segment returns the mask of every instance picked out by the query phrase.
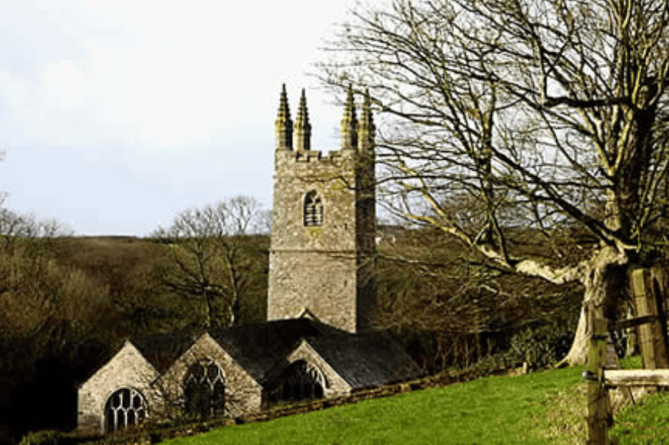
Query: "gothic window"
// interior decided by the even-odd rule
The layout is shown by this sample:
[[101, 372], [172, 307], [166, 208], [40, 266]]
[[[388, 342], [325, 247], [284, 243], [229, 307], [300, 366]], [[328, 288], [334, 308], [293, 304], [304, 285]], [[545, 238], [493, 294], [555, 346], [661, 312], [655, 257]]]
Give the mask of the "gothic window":
[[321, 226], [323, 222], [323, 206], [321, 200], [316, 191], [311, 191], [304, 197], [304, 213], [303, 218], [304, 226]]
[[144, 419], [146, 419], [148, 410], [146, 401], [143, 395], [134, 389], [130, 388], [121, 388], [113, 393], [106, 402], [105, 409], [105, 431], [109, 433], [118, 431], [141, 424]]
[[223, 370], [210, 359], [204, 359], [197, 362], [190, 367], [184, 380], [185, 409], [186, 413], [204, 418], [222, 414], [225, 407], [225, 378]]
[[290, 365], [286, 370], [283, 376], [281, 396], [282, 400], [293, 401], [317, 399], [323, 397], [323, 389], [326, 385], [325, 379], [320, 370], [303, 360], [299, 360]]

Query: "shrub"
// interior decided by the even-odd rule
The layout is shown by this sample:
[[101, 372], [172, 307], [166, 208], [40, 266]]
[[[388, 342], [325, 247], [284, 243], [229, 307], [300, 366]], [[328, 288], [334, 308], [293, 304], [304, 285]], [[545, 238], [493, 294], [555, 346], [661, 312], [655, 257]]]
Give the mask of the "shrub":
[[513, 335], [510, 341], [510, 346], [505, 355], [505, 359], [513, 365], [518, 365], [524, 362], [528, 362], [533, 368], [541, 368], [556, 363], [565, 356], [568, 352], [573, 340], [573, 333], [562, 327], [551, 325], [544, 325], [534, 328], [528, 328]]
[[61, 437], [62, 433], [58, 431], [48, 430], [26, 434], [22, 439], [19, 445], [58, 445]]

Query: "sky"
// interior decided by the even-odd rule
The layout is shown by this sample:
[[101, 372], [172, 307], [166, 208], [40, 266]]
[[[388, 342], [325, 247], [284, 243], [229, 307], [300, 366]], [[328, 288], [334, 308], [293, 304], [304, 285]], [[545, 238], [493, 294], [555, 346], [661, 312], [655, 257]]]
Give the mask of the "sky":
[[225, 197], [244, 195], [258, 197], [267, 209], [271, 207], [274, 129], [281, 85], [285, 82], [294, 119], [301, 88], [306, 88], [314, 149], [326, 151], [339, 148], [337, 129], [342, 112], [309, 73], [315, 73], [314, 63], [325, 59], [324, 40], [332, 38], [357, 2], [353, 0], [261, 0], [255, 1], [181, 0], [0, 0], [0, 148], [5, 158], [0, 164], [0, 191], [8, 194], [4, 207], [42, 219], [57, 219], [79, 235], [119, 235], [146, 236], [159, 226], [167, 226], [180, 210], [212, 204]]

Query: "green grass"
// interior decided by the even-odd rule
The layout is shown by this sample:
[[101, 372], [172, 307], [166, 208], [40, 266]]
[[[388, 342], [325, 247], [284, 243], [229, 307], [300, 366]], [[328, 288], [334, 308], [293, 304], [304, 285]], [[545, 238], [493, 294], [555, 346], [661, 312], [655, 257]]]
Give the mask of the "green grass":
[[609, 438], [617, 438], [620, 445], [643, 444], [669, 444], [669, 393], [665, 392], [646, 396], [640, 405], [631, 406], [623, 410], [616, 418], [613, 427], [609, 429], [608, 434]]
[[[641, 403], [625, 408], [615, 419], [614, 424], [608, 431], [608, 438], [618, 440], [620, 445], [644, 444], [669, 444], [669, 392], [661, 392], [644, 397]], [[642, 369], [640, 355], [624, 360], [621, 367], [625, 369]]]
[[640, 355], [628, 357], [625, 358], [620, 360], [620, 365], [621, 369], [642, 369], [642, 359]]
[[583, 443], [585, 435], [583, 413], [585, 406], [585, 394], [581, 376], [582, 366], [513, 377], [490, 377], [470, 382], [413, 392], [274, 420], [268, 422], [226, 427], [196, 436], [170, 440], [166, 444], [328, 444], [568, 444]]
[[[490, 377], [470, 382], [398, 395], [266, 422], [227, 427], [191, 437], [175, 439], [164, 443], [173, 445], [236, 444], [472, 444], [584, 444], [586, 433], [584, 419], [586, 403], [586, 386], [581, 378], [582, 366], [513, 377]], [[644, 444], [669, 444], [669, 391], [646, 396], [641, 404], [624, 409], [615, 419], [614, 425], [608, 430], [608, 439], [616, 439], [620, 445]], [[632, 357], [621, 360], [622, 369], [641, 369], [641, 357]]]

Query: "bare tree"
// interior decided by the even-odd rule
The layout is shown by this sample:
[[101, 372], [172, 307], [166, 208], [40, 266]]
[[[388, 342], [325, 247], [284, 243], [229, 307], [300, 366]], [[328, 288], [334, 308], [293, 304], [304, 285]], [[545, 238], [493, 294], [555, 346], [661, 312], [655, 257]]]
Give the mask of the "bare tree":
[[[31, 214], [22, 215], [5, 208], [0, 208], [0, 238], [3, 242], [0, 246], [5, 252], [11, 251], [19, 245], [25, 248], [30, 246], [39, 249], [43, 248], [45, 243], [59, 237], [63, 237], [72, 236], [73, 232], [68, 226], [55, 219], [50, 219], [42, 220]], [[0, 197], [0, 205], [3, 203]]]
[[[321, 65], [323, 82], [339, 91], [350, 84], [369, 89], [381, 114], [377, 159], [384, 164], [382, 181], [392, 209], [405, 218], [442, 229], [483, 257], [494, 268], [542, 278], [556, 284], [576, 282], [584, 286], [584, 302], [574, 343], [565, 361], [572, 364], [584, 362], [587, 348], [586, 310], [615, 319], [619, 295], [631, 266], [651, 263], [667, 237], [657, 230], [668, 225], [668, 200], [667, 90], [669, 70], [669, 3], [662, 0], [596, 0], [589, 2], [573, 0], [431, 0], [425, 1], [395, 0], [389, 10], [358, 10], [330, 47], [333, 59]], [[512, 238], [523, 227], [540, 233], [555, 250], [551, 259], [535, 257], [518, 249]], [[576, 238], [553, 244], [553, 238], [577, 227], [586, 230], [591, 241], [584, 245]]]
[[172, 291], [182, 296], [199, 300], [203, 305], [206, 327], [220, 324], [221, 315], [226, 313], [227, 319], [224, 324], [232, 325], [240, 321], [240, 302], [254, 277], [250, 260], [244, 249], [245, 244], [243, 237], [257, 231], [263, 214], [259, 201], [252, 197], [237, 196], [224, 199], [216, 205], [208, 205], [200, 209], [187, 209], [178, 214], [167, 229], [159, 228], [152, 236], [163, 239], [168, 245], [172, 259], [173, 267], [163, 275], [163, 282]]
[[[60, 246], [55, 239], [71, 235], [71, 230], [57, 220], [40, 220], [31, 215], [21, 215], [6, 209], [0, 209], [0, 311], [2, 318], [0, 325], [0, 337], [19, 339], [27, 338], [39, 353], [44, 355], [61, 353], [80, 336], [96, 331], [106, 308], [104, 298], [105, 288], [92, 280], [82, 270], [60, 263], [54, 254]], [[24, 359], [31, 359], [29, 352], [24, 350]]]

